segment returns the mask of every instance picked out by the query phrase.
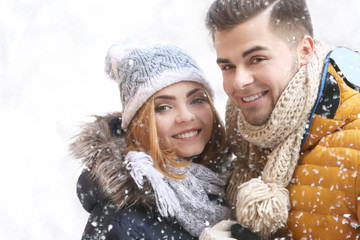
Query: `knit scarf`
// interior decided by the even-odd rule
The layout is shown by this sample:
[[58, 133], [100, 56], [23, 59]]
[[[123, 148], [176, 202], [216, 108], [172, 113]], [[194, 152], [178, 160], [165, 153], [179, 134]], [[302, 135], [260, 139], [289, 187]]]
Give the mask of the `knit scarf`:
[[142, 188], [145, 179], [149, 181], [154, 191], [157, 209], [162, 216], [168, 218], [175, 218], [180, 225], [193, 236], [199, 237], [205, 227], [210, 227], [221, 221], [230, 217], [230, 209], [215, 201], [209, 199], [209, 194], [217, 196], [217, 200], [225, 196], [225, 187], [228, 176], [224, 174], [217, 173], [202, 165], [192, 162], [189, 166], [182, 168], [178, 168], [169, 166], [170, 170], [176, 173], [186, 173], [186, 178], [179, 180], [174, 180], [164, 177], [154, 166], [152, 157], [142, 152], [131, 151], [126, 155], [125, 159], [128, 163], [127, 168], [139, 188]]
[[230, 203], [236, 206], [236, 213], [237, 221], [242, 225], [257, 233], [264, 238], [268, 238], [280, 228], [285, 226], [288, 218], [288, 212], [290, 208], [289, 192], [286, 188], [290, 182], [299, 158], [302, 139], [312, 110], [317, 98], [324, 61], [331, 47], [315, 40], [315, 54], [307, 65], [301, 67], [288, 84], [279, 98], [267, 122], [261, 126], [253, 126], [245, 120], [240, 109], [230, 101], [227, 103], [226, 116], [227, 131], [230, 137], [231, 147], [237, 158], [238, 164], [231, 177], [227, 192]]

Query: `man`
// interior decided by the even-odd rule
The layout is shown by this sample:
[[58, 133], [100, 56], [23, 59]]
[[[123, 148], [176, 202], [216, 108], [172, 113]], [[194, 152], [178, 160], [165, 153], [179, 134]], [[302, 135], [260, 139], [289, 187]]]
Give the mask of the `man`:
[[[217, 62], [223, 74], [223, 87], [229, 98], [226, 110], [226, 124], [230, 148], [235, 155], [234, 168], [227, 191], [229, 203], [236, 208], [236, 219], [238, 223], [265, 239], [279, 237], [286, 239], [353, 239], [360, 238], [359, 218], [360, 214], [360, 98], [359, 89], [354, 83], [360, 80], [360, 54], [344, 48], [334, 48], [314, 39], [311, 19], [305, 0], [216, 0], [211, 6], [207, 15], [206, 24], [212, 35], [217, 55]], [[220, 225], [227, 226], [226, 222], [205, 231], [200, 239], [212, 239], [211, 234], [219, 235], [229, 229], [221, 229]]]

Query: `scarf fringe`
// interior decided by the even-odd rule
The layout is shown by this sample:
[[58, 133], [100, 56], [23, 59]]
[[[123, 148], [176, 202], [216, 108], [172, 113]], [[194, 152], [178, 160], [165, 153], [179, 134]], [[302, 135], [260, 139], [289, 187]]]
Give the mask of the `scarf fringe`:
[[156, 203], [158, 207], [160, 214], [164, 217], [174, 217], [176, 212], [180, 207], [180, 204], [174, 192], [168, 185], [164, 180], [164, 176], [154, 167], [152, 157], [143, 152], [131, 151], [125, 156], [125, 161], [129, 161], [126, 167], [130, 172], [130, 174], [139, 188], [142, 189], [144, 182], [144, 176], [148, 179], [155, 193]]

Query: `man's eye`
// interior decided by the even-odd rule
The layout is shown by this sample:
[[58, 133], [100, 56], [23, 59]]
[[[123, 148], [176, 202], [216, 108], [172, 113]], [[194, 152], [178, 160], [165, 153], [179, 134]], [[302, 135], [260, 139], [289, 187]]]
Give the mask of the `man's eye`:
[[257, 57], [252, 59], [252, 63], [257, 63], [262, 61], [266, 59], [263, 58], [261, 57]]
[[223, 65], [225, 66], [221, 66], [221, 70], [225, 71], [228, 70], [232, 69], [234, 67], [230, 65]]

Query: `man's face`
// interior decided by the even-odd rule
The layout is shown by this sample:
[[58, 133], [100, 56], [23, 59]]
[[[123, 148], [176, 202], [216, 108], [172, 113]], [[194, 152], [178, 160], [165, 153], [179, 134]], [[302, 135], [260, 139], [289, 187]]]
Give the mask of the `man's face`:
[[253, 125], [263, 125], [268, 119], [279, 97], [299, 67], [298, 59], [297, 48], [290, 49], [289, 44], [271, 32], [268, 22], [268, 17], [262, 14], [231, 29], [220, 31], [215, 34], [215, 46], [217, 54], [217, 62], [222, 71], [223, 77], [223, 86], [225, 91], [232, 101], [240, 107], [246, 120]]

